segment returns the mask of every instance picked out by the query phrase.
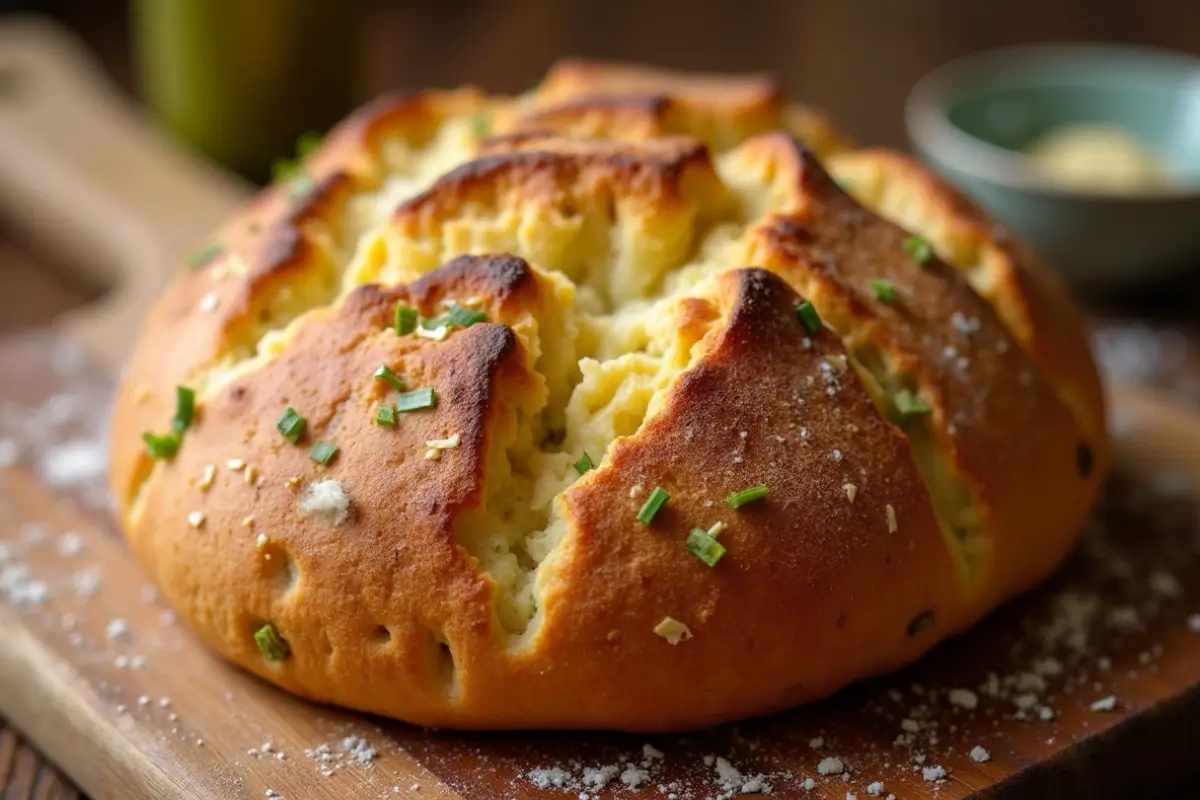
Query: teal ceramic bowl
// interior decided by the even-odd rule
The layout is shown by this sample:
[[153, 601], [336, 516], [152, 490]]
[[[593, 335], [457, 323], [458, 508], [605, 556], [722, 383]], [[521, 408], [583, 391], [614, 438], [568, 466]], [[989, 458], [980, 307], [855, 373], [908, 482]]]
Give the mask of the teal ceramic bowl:
[[[1122, 289], [1153, 282], [1200, 265], [1200, 59], [1157, 50], [1101, 45], [1046, 45], [993, 51], [952, 62], [925, 77], [914, 89], [907, 103], [906, 120], [914, 149], [923, 158], [1038, 249], [1076, 286], [1092, 289]], [[1064, 125], [1099, 124], [1121, 127], [1162, 160], [1175, 179], [1169, 184], [1127, 193], [1068, 188], [1047, 178], [1023, 151], [1044, 135]]]

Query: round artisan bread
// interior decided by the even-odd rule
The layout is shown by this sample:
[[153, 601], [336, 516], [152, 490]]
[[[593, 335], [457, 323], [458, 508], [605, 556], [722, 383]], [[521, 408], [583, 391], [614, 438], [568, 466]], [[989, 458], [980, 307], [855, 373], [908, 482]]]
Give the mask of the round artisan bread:
[[771, 80], [671, 74], [577, 61], [556, 66], [539, 88], [516, 98], [489, 98], [471, 89], [383, 98], [340, 125], [291, 180], [269, 188], [192, 260], [152, 312], [117, 401], [112, 476], [125, 533], [148, 573], [199, 636], [231, 661], [297, 694], [423, 724], [467, 728], [687, 729], [786, 707], [907, 663], [1047, 575], [1071, 548], [1097, 495], [1108, 458], [1101, 391], [1077, 311], [1048, 271], [973, 205], [904, 155], [851, 149], [816, 112], [785, 103]]

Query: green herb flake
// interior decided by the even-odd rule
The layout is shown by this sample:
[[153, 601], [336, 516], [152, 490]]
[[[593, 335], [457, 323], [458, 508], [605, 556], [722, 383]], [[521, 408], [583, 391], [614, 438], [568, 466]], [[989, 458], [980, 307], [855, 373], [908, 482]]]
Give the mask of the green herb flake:
[[331, 442], [321, 441], [314, 446], [310, 452], [310, 457], [316, 462], [326, 467], [334, 458], [338, 453], [340, 448]]
[[175, 413], [170, 427], [175, 435], [180, 436], [190, 427], [194, 417], [195, 407], [195, 390], [185, 386], [176, 386], [176, 393], [177, 400]]
[[670, 498], [670, 494], [665, 490], [657, 486], [652, 491], [648, 498], [642, 506], [637, 515], [637, 520], [644, 525], [650, 525], [655, 517]]
[[266, 623], [257, 629], [253, 636], [255, 642], [264, 658], [270, 661], [281, 661], [287, 658], [290, 653], [290, 648], [287, 643], [280, 635], [272, 623]]
[[726, 553], [726, 548], [707, 532], [698, 528], [692, 530], [687, 539], [686, 543], [689, 551], [698, 559], [710, 567], [714, 567]]
[[893, 404], [901, 420], [905, 422], [918, 417], [930, 414], [933, 409], [917, 395], [908, 389], [902, 389], [893, 394]]
[[374, 379], [386, 382], [398, 391], [403, 392], [405, 389], [405, 385], [401, 378], [397, 375], [386, 365], [381, 365], [373, 374]]
[[386, 404], [382, 404], [376, 407], [375, 420], [377, 424], [385, 426], [396, 426], [397, 422], [396, 412], [393, 406]]
[[933, 611], [925, 611], [914, 617], [907, 627], [907, 634], [911, 637], [915, 636], [924, 630], [932, 626], [935, 620], [935, 615]]
[[880, 302], [886, 304], [892, 304], [895, 294], [895, 285], [893, 281], [885, 279], [872, 279], [869, 283], [870, 289], [875, 299]]
[[455, 302], [450, 307], [445, 316], [450, 322], [463, 328], [468, 328], [475, 324], [489, 321], [488, 320], [487, 314], [478, 310], [469, 309]]
[[220, 244], [210, 244], [192, 252], [187, 256], [186, 261], [188, 266], [193, 269], [198, 269], [203, 267], [210, 263], [224, 252], [224, 248]]
[[297, 443], [305, 431], [307, 423], [305, 418], [299, 414], [291, 407], [287, 407], [281, 418], [277, 422], [276, 427], [280, 434], [286, 439], [293, 444]]
[[592, 470], [595, 466], [591, 458], [585, 451], [582, 455], [580, 459], [575, 462], [574, 467], [579, 474], [581, 476]]
[[149, 455], [155, 459], [170, 459], [177, 453], [181, 443], [179, 434], [171, 433], [159, 436], [150, 432], [144, 432], [142, 437]]
[[905, 252], [916, 261], [920, 264], [926, 264], [934, 257], [933, 249], [931, 245], [927, 240], [920, 236], [912, 235], [907, 238], [904, 243]]
[[745, 505], [765, 498], [769, 493], [769, 489], [765, 484], [748, 489], [733, 493], [727, 496], [726, 501], [729, 506], [734, 509], [738, 509]]
[[817, 311], [811, 302], [807, 301], [797, 302], [795, 306], [795, 313], [805, 329], [810, 334], [815, 334], [821, 330], [821, 320]]
[[436, 400], [435, 388], [431, 387], [425, 387], [401, 393], [396, 400], [396, 411], [403, 413], [434, 407]]
[[423, 320], [420, 325], [427, 330], [435, 330], [440, 327], [452, 328], [453, 327], [468, 328], [475, 324], [488, 321], [488, 317], [484, 312], [466, 308], [456, 301], [448, 307], [445, 313], [438, 317]]
[[302, 160], [306, 159], [319, 149], [324, 139], [324, 135], [311, 131], [300, 135], [297, 140], [296, 145], [296, 150], [298, 158]]
[[394, 328], [398, 336], [404, 336], [413, 332], [418, 322], [418, 313], [416, 309], [398, 302], [395, 308], [394, 315]]
[[470, 128], [474, 136], [478, 138], [486, 137], [490, 131], [491, 127], [491, 121], [488, 115], [480, 113], [473, 116], [469, 119]]

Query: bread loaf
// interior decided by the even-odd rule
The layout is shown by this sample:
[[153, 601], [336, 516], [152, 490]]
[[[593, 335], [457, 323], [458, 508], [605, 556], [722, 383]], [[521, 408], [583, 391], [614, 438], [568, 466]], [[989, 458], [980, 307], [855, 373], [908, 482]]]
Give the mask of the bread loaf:
[[124, 531], [148, 574], [199, 636], [230, 661], [296, 694], [431, 727], [684, 730], [792, 706], [907, 663], [1045, 577], [1071, 549], [1095, 501], [1108, 460], [1102, 394], [1079, 315], [1057, 280], [1019, 242], [917, 162], [897, 152], [853, 149], [817, 112], [785, 102], [771, 78], [687, 75], [573, 60], [556, 65], [539, 87], [519, 97], [490, 97], [470, 88], [382, 97], [341, 124], [290, 180], [269, 187], [198, 252], [151, 313], [116, 402], [112, 479]]

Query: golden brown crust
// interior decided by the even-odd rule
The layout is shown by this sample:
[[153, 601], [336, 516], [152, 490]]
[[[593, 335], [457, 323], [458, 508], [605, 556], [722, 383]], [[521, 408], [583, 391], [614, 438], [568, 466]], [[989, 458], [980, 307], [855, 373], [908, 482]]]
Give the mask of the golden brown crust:
[[782, 127], [794, 133], [822, 156], [843, 150], [849, 143], [825, 117], [810, 107], [787, 102], [775, 77], [768, 73], [735, 76], [656, 69], [585, 59], [568, 59], [555, 64], [535, 93], [536, 108], [522, 115], [514, 126], [519, 130], [544, 130], [572, 135], [636, 140], [685, 133], [695, 136], [717, 150], [729, 149], [751, 135]]
[[[837, 187], [807, 148], [775, 129], [790, 115], [774, 83], [761, 77], [723, 80], [576, 62], [560, 66], [527, 98], [489, 99], [472, 90], [386, 97], [348, 118], [305, 165], [306, 181], [272, 187], [214, 237], [225, 249], [210, 265], [181, 274], [151, 315], [116, 404], [112, 477], [124, 530], [151, 578], [205, 641], [232, 661], [301, 695], [429, 725], [479, 728], [572, 727], [660, 730], [696, 727], [789, 706], [908, 662], [1048, 572], [1073, 544], [1108, 461], [1099, 388], [1074, 307], [1056, 282], [959, 195], [899, 155], [846, 153], [830, 163], [858, 201]], [[173, 459], [150, 459], [138, 436], [169, 428], [178, 384], [197, 389], [198, 412]], [[373, 374], [382, 363], [411, 389], [433, 387], [437, 404], [378, 425], [374, 413], [397, 393]], [[433, 320], [457, 303], [486, 315], [486, 322], [392, 330], [397, 302]], [[688, 552], [688, 533], [717, 525], [725, 556], [711, 567]], [[268, 622], [289, 645], [285, 660], [265, 659], [252, 636]], [[905, 250], [909, 231], [919, 231], [946, 259], [919, 263]], [[294, 444], [275, 428], [289, 406], [307, 418], [307, 432]], [[656, 485], [672, 497], [649, 526], [636, 516]], [[903, 417], [896, 396], [903, 388], [931, 406], [928, 416]], [[769, 496], [735, 511], [725, 495], [760, 484]], [[308, 454], [318, 440], [341, 448], [324, 467]], [[810, 331], [795, 308], [809, 300], [825, 324]], [[878, 278], [895, 284], [890, 304], [871, 292]], [[596, 467], [579, 476], [572, 466], [585, 452]]]

